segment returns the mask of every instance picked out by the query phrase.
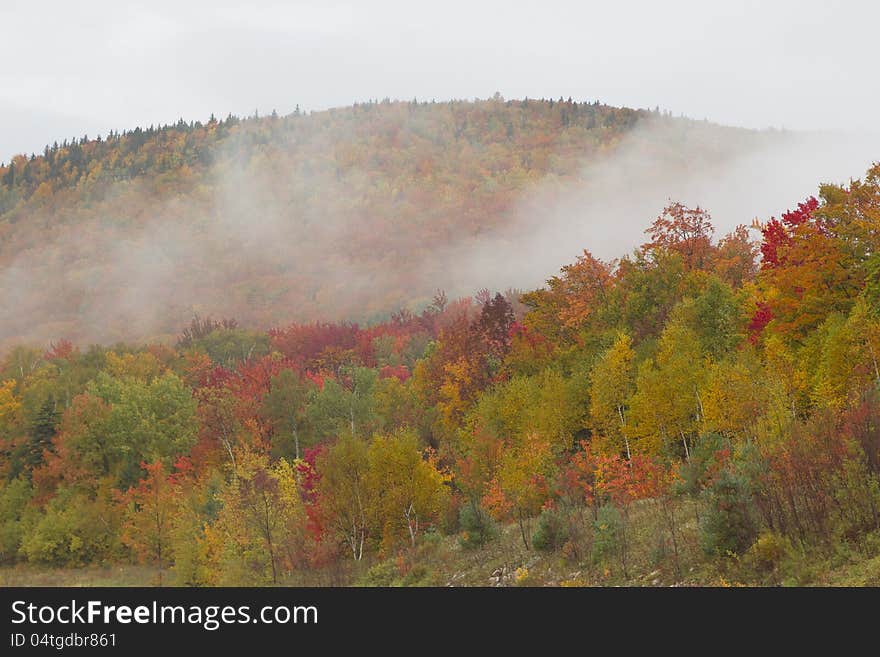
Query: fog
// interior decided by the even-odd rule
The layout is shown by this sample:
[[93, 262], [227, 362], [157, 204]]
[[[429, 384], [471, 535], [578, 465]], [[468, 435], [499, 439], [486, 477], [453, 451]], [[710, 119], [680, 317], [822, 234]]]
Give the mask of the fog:
[[[237, 137], [226, 141], [205, 185], [183, 195], [170, 193], [157, 200], [143, 180], [126, 185], [126, 195], [103, 203], [89, 225], [74, 221], [47, 228], [56, 218], [37, 214], [28, 218], [40, 239], [16, 245], [17, 233], [9, 234], [16, 257], [0, 273], [0, 347], [24, 340], [42, 345], [65, 336], [81, 343], [127, 340], [171, 340], [193, 315], [233, 316], [245, 326], [261, 330], [295, 321], [328, 320], [370, 321], [405, 306], [417, 311], [441, 288], [452, 297], [471, 295], [481, 289], [536, 288], [585, 249], [606, 260], [624, 256], [645, 241], [644, 231], [671, 199], [709, 210], [718, 238], [738, 225], [778, 215], [817, 191], [820, 182], [842, 183], [861, 177], [880, 153], [880, 139], [850, 133], [751, 131], [677, 119], [653, 118], [641, 122], [611, 150], [585, 159], [578, 174], [565, 180], [550, 176], [520, 193], [494, 227], [486, 219], [473, 228], [479, 237], [461, 231], [444, 236], [445, 224], [455, 218], [438, 216], [436, 225], [417, 229], [405, 214], [384, 216], [384, 232], [358, 214], [358, 180], [371, 176], [370, 167], [354, 166], [340, 176], [333, 156], [324, 161], [301, 161], [287, 169], [257, 160]], [[321, 130], [310, 130], [314, 150], [333, 151]], [[396, 203], [405, 205], [416, 189], [399, 189]], [[432, 229], [444, 237], [430, 241]]]
[[[580, 183], [551, 202], [539, 189], [522, 200], [510, 224], [479, 241], [455, 248], [448, 258], [461, 275], [454, 288], [464, 292], [469, 281], [482, 280], [489, 287], [503, 288], [512, 285], [526, 289], [540, 285], [562, 265], [572, 262], [585, 248], [606, 261], [621, 257], [648, 240], [643, 232], [670, 201], [679, 201], [690, 207], [700, 206], [711, 214], [716, 240], [739, 225], [751, 225], [754, 219], [764, 221], [791, 209], [810, 195], [818, 196], [821, 183], [845, 184], [862, 177], [865, 171], [880, 159], [880, 135], [837, 132], [764, 132], [719, 131], [714, 125], [686, 131], [664, 122], [644, 123], [626, 137], [613, 156], [584, 166]], [[657, 147], [673, 141], [678, 145], [673, 152]], [[761, 234], [752, 230], [752, 238], [759, 239]]]
[[[880, 155], [876, 110], [880, 102], [873, 51], [880, 4], [861, 0], [707, 3], [700, 0], [610, 2], [447, 2], [272, 0], [89, 0], [78, 3], [5, 0], [0, 11], [0, 36], [6, 55], [0, 70], [0, 161], [66, 138], [225, 115], [287, 114], [297, 105], [315, 113], [369, 99], [438, 99], [486, 97], [497, 91], [507, 98], [571, 97], [636, 108], [652, 108], [749, 131], [672, 120], [645, 122], [602, 158], [585, 158], [579, 177], [562, 185], [554, 176], [523, 192], [500, 224], [470, 234], [444, 235], [442, 225], [430, 229], [443, 238], [420, 244], [402, 218], [382, 234], [356, 214], [349, 190], [374, 173], [365, 165], [352, 167], [342, 177], [325, 163], [298, 162], [288, 170], [244, 166], [242, 145], [230, 140], [206, 189], [157, 199], [142, 180], [131, 183], [125, 201], [103, 200], [98, 223], [81, 226], [75, 213], [61, 222], [37, 213], [27, 219], [32, 236], [0, 224], [0, 246], [17, 255], [0, 270], [0, 348], [12, 341], [168, 339], [195, 314], [236, 317], [247, 326], [263, 328], [296, 320], [375, 319], [401, 306], [420, 307], [438, 287], [457, 297], [481, 288], [537, 287], [586, 248], [604, 259], [618, 258], [644, 242], [643, 231], [671, 199], [709, 210], [719, 237], [737, 225], [779, 214], [814, 193], [821, 182], [843, 183], [861, 176]], [[417, 190], [395, 190], [404, 206]], [[130, 207], [148, 208], [131, 217]]]

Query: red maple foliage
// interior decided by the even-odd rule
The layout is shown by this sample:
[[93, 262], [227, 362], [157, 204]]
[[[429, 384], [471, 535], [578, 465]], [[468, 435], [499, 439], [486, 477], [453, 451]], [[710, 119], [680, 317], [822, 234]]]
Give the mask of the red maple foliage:
[[768, 269], [780, 266], [784, 257], [780, 253], [785, 247], [790, 245], [792, 240], [791, 230], [810, 221], [815, 211], [819, 206], [818, 200], [811, 196], [804, 202], [798, 204], [797, 208], [782, 214], [781, 221], [772, 217], [761, 229], [763, 239], [761, 246], [762, 261], [761, 268]]

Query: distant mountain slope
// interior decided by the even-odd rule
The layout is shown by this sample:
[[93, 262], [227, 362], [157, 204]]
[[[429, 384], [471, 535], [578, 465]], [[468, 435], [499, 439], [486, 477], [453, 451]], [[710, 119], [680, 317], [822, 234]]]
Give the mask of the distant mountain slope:
[[[648, 139], [641, 147], [669, 154], [672, 166], [697, 167], [728, 159], [768, 135], [594, 103], [494, 99], [472, 102], [381, 102], [308, 114], [178, 124], [50, 146], [38, 157], [17, 156], [0, 171], [0, 343], [68, 338], [81, 342], [158, 338], [175, 333], [196, 313], [235, 317], [243, 324], [262, 328], [295, 320], [336, 319], [370, 320], [404, 305], [418, 306], [440, 287], [455, 294], [472, 292], [483, 284], [469, 273], [456, 275], [455, 246], [495, 234], [510, 223], [523, 199], [540, 187], [542, 201], [580, 183], [585, 165], [603, 160], [636, 125], [666, 125], [663, 139]], [[700, 141], [701, 162], [676, 156], [684, 139]], [[523, 239], [522, 231], [506, 238]]]

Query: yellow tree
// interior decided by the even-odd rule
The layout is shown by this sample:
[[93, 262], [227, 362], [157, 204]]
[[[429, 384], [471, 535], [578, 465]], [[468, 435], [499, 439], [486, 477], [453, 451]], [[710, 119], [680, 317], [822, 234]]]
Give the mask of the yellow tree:
[[16, 382], [10, 379], [6, 381], [0, 382], [0, 422], [7, 422], [11, 421], [13, 414], [17, 411], [21, 404], [14, 393]]
[[[173, 560], [172, 576], [174, 586], [198, 586], [218, 584], [223, 579], [221, 571], [211, 559], [211, 549], [223, 544], [222, 533], [210, 524], [221, 504], [220, 496], [225, 488], [226, 482], [221, 471], [215, 468], [203, 469], [197, 473], [190, 463], [189, 472], [180, 473], [181, 459], [176, 465], [178, 471], [175, 475], [175, 506], [169, 537]], [[221, 535], [217, 541], [212, 540], [211, 533]]]
[[403, 430], [398, 433], [386, 436], [376, 435], [370, 444], [367, 456], [368, 468], [366, 483], [372, 492], [371, 499], [373, 507], [371, 513], [382, 528], [385, 543], [395, 543], [403, 533], [408, 536], [411, 545], [415, 546], [417, 536], [428, 524], [437, 520], [448, 501], [449, 490], [445, 484], [450, 480], [450, 476], [439, 468], [430, 452], [423, 458], [418, 437], [411, 430]]
[[759, 419], [765, 412], [767, 397], [766, 385], [763, 379], [763, 368], [757, 353], [751, 345], [746, 345], [730, 357], [709, 366], [702, 396], [703, 414], [702, 428], [704, 432], [720, 433], [732, 438], [753, 439], [757, 438], [757, 427]]
[[516, 376], [481, 395], [475, 407], [468, 417], [474, 433], [479, 426], [491, 431], [496, 437], [517, 443], [532, 435], [540, 435], [546, 438], [557, 453], [570, 448], [576, 431], [583, 426], [583, 407], [581, 400], [585, 393], [575, 378], [565, 378], [557, 368], [548, 368], [533, 376]]
[[802, 362], [782, 336], [771, 334], [766, 339], [763, 346], [764, 374], [762, 378], [765, 389], [767, 408], [766, 413], [759, 423], [759, 440], [773, 442], [787, 438], [790, 434], [792, 424], [797, 417], [803, 415], [809, 407], [809, 377]]
[[[6, 450], [14, 447], [6, 437], [12, 435], [12, 425], [18, 413], [21, 403], [14, 393], [16, 382], [12, 379], [5, 381], [0, 381], [0, 449]], [[7, 470], [4, 466], [3, 470]]]
[[317, 487], [317, 502], [321, 518], [325, 528], [334, 533], [348, 545], [355, 560], [362, 559], [367, 535], [372, 526], [370, 512], [373, 507], [370, 497], [372, 490], [368, 484], [369, 461], [367, 442], [344, 434], [335, 444], [321, 453], [316, 462], [316, 468], [321, 477]]
[[163, 373], [163, 367], [156, 357], [151, 352], [131, 353], [124, 353], [120, 355], [110, 350], [106, 355], [107, 364], [106, 369], [113, 376], [118, 378], [131, 377], [142, 381], [149, 382]]
[[680, 440], [686, 459], [690, 459], [689, 437], [697, 431], [703, 416], [701, 390], [705, 378], [706, 360], [700, 348], [699, 339], [693, 331], [679, 323], [673, 322], [666, 327], [661, 335], [656, 359], [645, 361], [639, 368], [636, 383], [636, 391], [630, 403], [633, 436], [638, 438], [644, 451], [658, 453]]
[[531, 549], [530, 519], [539, 512], [549, 496], [548, 480], [550, 479], [554, 454], [550, 443], [545, 437], [538, 435], [529, 435], [520, 444], [510, 447], [503, 452], [500, 465], [483, 500], [483, 504], [498, 520], [515, 519], [520, 529], [522, 541], [526, 549]]
[[627, 458], [631, 460], [631, 452], [627, 428], [628, 401], [634, 390], [634, 352], [632, 348], [632, 341], [628, 334], [620, 332], [611, 347], [602, 354], [590, 373], [590, 403], [589, 408], [590, 422], [603, 452], [619, 451], [621, 446], [625, 448]]
[[454, 425], [464, 412], [471, 402], [471, 391], [474, 387], [474, 383], [477, 378], [476, 370], [477, 364], [465, 358], [461, 358], [453, 362], [446, 364], [443, 369], [444, 376], [439, 389], [440, 400], [439, 404], [443, 417], [450, 425]]
[[237, 454], [237, 469], [221, 496], [223, 506], [216, 521], [214, 537], [222, 541], [222, 546], [214, 551], [222, 561], [222, 565], [232, 581], [271, 578], [272, 583], [277, 583], [280, 570], [292, 568], [301, 551], [305, 533], [305, 510], [299, 494], [295, 470], [284, 458], [271, 465], [266, 454], [244, 449]]
[[858, 399], [862, 393], [880, 381], [880, 370], [877, 359], [880, 325], [872, 318], [865, 300], [860, 297], [847, 317], [839, 314], [830, 315], [814, 334], [809, 337], [801, 356], [809, 377], [811, 402], [839, 412]]

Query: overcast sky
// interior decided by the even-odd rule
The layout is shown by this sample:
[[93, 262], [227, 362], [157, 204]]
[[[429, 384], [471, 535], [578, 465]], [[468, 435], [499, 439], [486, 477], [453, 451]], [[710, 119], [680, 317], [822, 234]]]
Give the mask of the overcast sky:
[[334, 0], [271, 2], [256, 0], [106, 0], [80, 1], [0, 0], [0, 161], [17, 151], [39, 151], [45, 143], [68, 136], [105, 134], [108, 130], [226, 115], [292, 111], [296, 104], [312, 111], [374, 98], [435, 99], [486, 97], [498, 91], [507, 98], [564, 96], [635, 107], [659, 107], [692, 117], [748, 127], [873, 130], [880, 100], [875, 48], [880, 16], [880, 3], [872, 0], [726, 1], [686, 0], [610, 2], [535, 0], [530, 2], [466, 0], [338, 2]]

